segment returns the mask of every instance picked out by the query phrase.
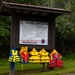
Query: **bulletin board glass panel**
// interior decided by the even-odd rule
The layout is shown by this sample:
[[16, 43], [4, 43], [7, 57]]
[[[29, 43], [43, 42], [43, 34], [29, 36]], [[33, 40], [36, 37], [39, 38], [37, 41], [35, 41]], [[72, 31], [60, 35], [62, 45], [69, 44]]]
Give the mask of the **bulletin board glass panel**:
[[24, 44], [37, 45], [48, 45], [48, 23], [46, 22], [40, 22], [32, 21], [28, 21], [20, 20], [20, 25], [19, 38], [19, 44]]

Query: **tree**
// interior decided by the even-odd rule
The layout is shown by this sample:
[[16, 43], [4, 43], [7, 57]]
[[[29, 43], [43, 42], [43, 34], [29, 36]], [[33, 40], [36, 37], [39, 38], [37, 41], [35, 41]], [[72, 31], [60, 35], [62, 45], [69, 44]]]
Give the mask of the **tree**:
[[[0, 16], [0, 57], [3, 56], [5, 55], [3, 54], [8, 54], [7, 53], [10, 49], [10, 30], [11, 20], [10, 22], [11, 18], [10, 17], [4, 16]], [[8, 55], [6, 55], [6, 56], [7, 56]]]
[[[72, 12], [73, 13], [69, 16], [66, 15], [60, 16], [56, 19], [56, 28], [55, 26], [56, 30], [56, 49], [63, 53], [66, 52], [70, 52], [68, 51], [74, 52], [75, 50], [75, 0], [0, 0], [1, 3], [2, 1], [13, 2], [18, 3], [29, 4], [42, 6], [46, 6], [56, 8], [64, 8], [66, 10], [71, 10]], [[0, 16], [0, 47], [1, 51], [0, 52], [0, 56], [1, 56], [3, 52], [10, 51], [6, 49], [8, 49], [10, 44], [9, 45], [10, 39], [9, 40], [10, 36], [10, 31], [11, 31], [10, 27], [11, 19], [9, 15], [9, 17], [5, 16]]]

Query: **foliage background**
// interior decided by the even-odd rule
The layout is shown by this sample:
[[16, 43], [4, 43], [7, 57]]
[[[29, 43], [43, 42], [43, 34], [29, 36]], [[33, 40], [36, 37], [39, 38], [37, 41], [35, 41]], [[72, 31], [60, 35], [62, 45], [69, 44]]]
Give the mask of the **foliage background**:
[[[56, 39], [55, 37], [56, 43], [55, 41], [56, 45], [55, 47], [57, 51], [64, 55], [75, 52], [75, 0], [0, 0], [0, 4], [2, 1], [13, 2], [18, 3], [29, 4], [43, 6], [50, 7], [59, 8], [63, 8], [63, 9], [72, 11], [71, 15], [63, 15], [56, 18], [56, 24], [55, 28], [56, 32], [55, 30], [56, 36], [55, 34]], [[10, 39], [11, 25], [11, 17], [9, 16], [1, 16], [0, 14], [0, 57], [8, 57], [10, 49]]]

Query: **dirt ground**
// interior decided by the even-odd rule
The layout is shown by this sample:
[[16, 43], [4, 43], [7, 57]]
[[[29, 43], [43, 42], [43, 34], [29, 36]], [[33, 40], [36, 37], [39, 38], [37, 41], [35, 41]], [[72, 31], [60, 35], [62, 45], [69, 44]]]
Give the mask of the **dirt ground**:
[[[50, 71], [50, 69], [44, 69], [44, 71], [41, 69], [37, 70], [33, 71], [35, 70], [28, 71], [19, 72], [15, 72], [15, 75], [19, 75], [26, 74], [24, 75], [29, 74], [33, 74], [33, 73], [37, 74], [38, 73]], [[75, 75], [75, 73], [68, 73], [66, 74], [61, 74], [64, 75]], [[10, 75], [7, 73], [3, 74], [1, 75]]]
[[[49, 71], [49, 69], [44, 69], [44, 71], [41, 69], [37, 70], [33, 71], [35, 70], [27, 71], [23, 72], [25, 71], [22, 72], [15, 72], [15, 75], [19, 75], [26, 74], [31, 74], [35, 73], [35, 74], [43, 72]], [[1, 75], [10, 75], [7, 73], [3, 74]]]

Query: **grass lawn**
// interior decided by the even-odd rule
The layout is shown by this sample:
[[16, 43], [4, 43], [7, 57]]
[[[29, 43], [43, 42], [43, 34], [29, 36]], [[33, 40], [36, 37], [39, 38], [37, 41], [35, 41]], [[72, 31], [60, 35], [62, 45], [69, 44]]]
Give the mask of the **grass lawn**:
[[[64, 67], [59, 69], [49, 70], [50, 71], [40, 72], [36, 73], [36, 75], [63, 75], [61, 74], [66, 73], [75, 72], [75, 60], [71, 59], [73, 60], [69, 59], [71, 60], [63, 60], [64, 62]], [[42, 70], [42, 65], [40, 64], [34, 64], [28, 63], [30, 64], [24, 64], [23, 66], [23, 70], [22, 68], [22, 64], [20, 63], [16, 63], [15, 67], [15, 71], [20, 72], [27, 72], [33, 70], [34, 70], [34, 71], [35, 72], [35, 71], [36, 70], [40, 70], [38, 69]], [[9, 73], [10, 69], [9, 66], [10, 65], [7, 59], [0, 59], [0, 75], [2, 75], [4, 73]], [[21, 74], [24, 75], [35, 75], [35, 73], [34, 73], [33, 74]]]

